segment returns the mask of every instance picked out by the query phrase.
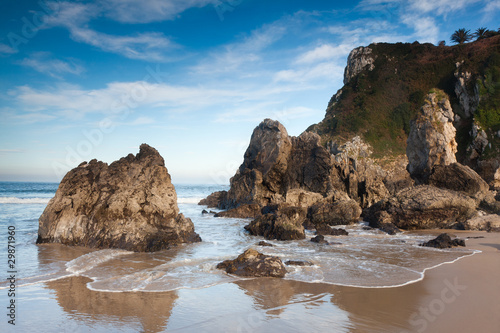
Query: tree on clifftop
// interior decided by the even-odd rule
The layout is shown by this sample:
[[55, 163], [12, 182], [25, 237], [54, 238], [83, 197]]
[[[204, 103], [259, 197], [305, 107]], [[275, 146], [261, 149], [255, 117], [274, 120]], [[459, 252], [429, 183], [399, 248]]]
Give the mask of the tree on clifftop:
[[476, 30], [473, 36], [478, 40], [485, 38], [486, 38], [489, 32], [488, 28], [482, 27]]
[[473, 37], [469, 30], [462, 28], [463, 29], [459, 29], [453, 33], [451, 37], [451, 41], [459, 44], [463, 44], [468, 41], [470, 41]]

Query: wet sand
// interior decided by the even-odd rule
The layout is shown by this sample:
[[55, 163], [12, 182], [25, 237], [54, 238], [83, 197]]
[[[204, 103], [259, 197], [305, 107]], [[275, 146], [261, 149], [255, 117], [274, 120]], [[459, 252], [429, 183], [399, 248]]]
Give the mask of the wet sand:
[[[273, 332], [277, 331], [298, 332], [307, 331], [332, 332], [500, 332], [500, 233], [449, 231], [461, 238], [484, 236], [480, 238], [466, 240], [467, 248], [482, 250], [482, 252], [427, 271], [423, 280], [406, 286], [391, 288], [359, 288], [307, 283], [277, 279], [258, 279], [239, 281], [196, 290], [185, 289], [176, 291], [156, 293], [138, 292], [112, 293], [89, 290], [85, 284], [91, 280], [83, 277], [74, 277], [48, 282], [45, 286], [64, 314], [60, 323], [53, 323], [53, 327], [68, 328], [68, 322], [74, 330], [92, 328], [97, 332], [117, 329], [124, 332], [142, 331], [147, 332], [198, 332]], [[438, 235], [441, 231], [426, 232]]]

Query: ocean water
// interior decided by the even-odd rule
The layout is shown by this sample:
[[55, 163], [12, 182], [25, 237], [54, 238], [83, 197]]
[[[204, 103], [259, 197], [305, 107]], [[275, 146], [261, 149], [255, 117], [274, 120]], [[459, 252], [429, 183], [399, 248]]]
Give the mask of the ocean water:
[[[137, 253], [115, 249], [99, 250], [53, 244], [36, 245], [38, 219], [58, 186], [53, 183], [5, 183], [0, 183], [0, 273], [9, 278], [10, 271], [15, 271], [16, 305], [16, 326], [8, 324], [5, 315], [1, 313], [0, 331], [16, 329], [52, 332], [63, 331], [81, 332], [136, 331], [160, 332], [165, 331], [265, 331], [264, 327], [287, 329], [287, 319], [298, 322], [290, 330], [315, 329], [321, 331], [334, 325], [339, 332], [348, 331], [352, 324], [349, 314], [331, 300], [334, 288], [341, 286], [364, 289], [394, 288], [407, 285], [422, 279], [427, 269], [474, 254], [473, 250], [461, 249], [440, 250], [418, 246], [433, 237], [407, 233], [391, 236], [375, 230], [365, 230], [365, 223], [346, 226], [349, 236], [325, 237], [334, 245], [319, 245], [308, 240], [315, 235], [309, 232], [305, 241], [269, 241], [275, 247], [263, 247], [255, 245], [264, 238], [252, 236], [243, 231], [248, 219], [214, 218], [212, 214], [201, 215], [205, 207], [196, 204], [213, 191], [226, 190], [228, 186], [189, 185], [176, 185], [179, 209], [194, 222], [196, 230], [204, 240], [200, 243], [182, 245], [168, 250], [152, 253]], [[266, 254], [279, 256], [283, 260], [305, 260], [313, 262], [313, 266], [306, 267], [288, 266], [285, 279], [245, 279], [228, 275], [214, 267], [221, 261], [235, 257], [251, 246]], [[8, 296], [10, 282], [3, 278], [0, 284], [0, 309], [5, 309], [13, 297]], [[7, 251], [9, 231], [15, 230], [15, 264], [11, 270]], [[310, 313], [323, 320], [311, 322], [303, 313]]]

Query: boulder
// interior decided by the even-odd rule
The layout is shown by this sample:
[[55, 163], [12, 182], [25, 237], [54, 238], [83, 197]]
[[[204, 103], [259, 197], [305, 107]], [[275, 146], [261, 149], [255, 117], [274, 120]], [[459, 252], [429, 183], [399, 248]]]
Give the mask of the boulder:
[[37, 243], [58, 243], [98, 248], [118, 248], [134, 251], [158, 251], [180, 243], [201, 241], [199, 235], [195, 233], [192, 221], [179, 213], [176, 193], [163, 159], [155, 149], [143, 143], [135, 156], [131, 154], [109, 165], [96, 160], [85, 162], [67, 173], [61, 182], [55, 196], [51, 199], [40, 218]]
[[244, 204], [232, 209], [225, 211], [220, 212], [215, 214], [214, 216], [216, 217], [237, 218], [256, 218], [262, 215], [260, 206], [256, 204]]
[[457, 238], [452, 240], [450, 236], [446, 233], [442, 233], [437, 237], [436, 238], [422, 244], [422, 246], [428, 247], [432, 247], [441, 249], [455, 247], [460, 246], [465, 247], [465, 241]]
[[457, 144], [455, 140], [456, 129], [453, 125], [454, 115], [447, 95], [441, 90], [434, 89], [427, 96], [425, 102], [415, 120], [411, 121], [411, 126], [409, 135], [407, 141], [407, 147], [406, 151], [409, 163], [407, 169], [411, 176], [419, 183], [425, 184], [432, 170], [435, 165], [448, 165], [456, 162]]
[[270, 243], [263, 241], [259, 241], [261, 242], [257, 243], [258, 246], [273, 247], [274, 245]]
[[302, 225], [306, 218], [306, 213], [305, 209], [298, 207], [286, 207], [274, 213], [268, 213], [256, 219], [244, 228], [251, 233], [250, 234], [258, 236], [263, 236], [267, 239], [272, 240], [272, 239], [281, 240], [290, 240], [305, 239], [305, 233], [303, 225]]
[[319, 243], [320, 244], [329, 245], [329, 242], [324, 239], [326, 238], [322, 235], [318, 235], [316, 236], [312, 238], [311, 237], [311, 242]]
[[227, 260], [217, 265], [217, 269], [224, 269], [227, 273], [247, 277], [277, 277], [281, 278], [284, 277], [287, 271], [282, 261], [278, 257], [265, 255], [253, 249], [249, 249], [233, 260]]
[[199, 205], [205, 205], [209, 208], [219, 208], [221, 204], [222, 204], [226, 201], [227, 197], [227, 191], [219, 191], [211, 194], [206, 198], [201, 200], [198, 204]]
[[364, 211], [364, 219], [369, 222], [371, 227], [379, 228], [386, 223], [392, 223], [398, 228], [409, 230], [420, 229], [449, 228], [464, 228], [464, 222], [475, 214], [477, 206], [477, 202], [468, 196], [457, 192], [426, 185], [422, 185], [402, 190], [396, 196], [380, 201]]
[[332, 228], [329, 226], [325, 224], [321, 224], [317, 226], [316, 227], [316, 234], [321, 235], [341, 236], [346, 236], [349, 234], [345, 229], [337, 228]]
[[330, 197], [319, 202], [308, 208], [308, 219], [316, 226], [323, 224], [334, 226], [337, 225], [347, 225], [358, 221], [362, 211], [358, 203], [352, 199], [346, 198], [341, 198], [337, 200], [333, 197]]
[[500, 216], [496, 214], [487, 214], [489, 215], [478, 216], [468, 220], [466, 223], [466, 229], [492, 232], [490, 231], [500, 232]]
[[435, 165], [429, 177], [429, 184], [440, 188], [444, 188], [463, 193], [475, 198], [482, 200], [485, 196], [489, 194], [489, 186], [476, 172], [469, 167], [458, 163], [454, 163], [449, 165]]

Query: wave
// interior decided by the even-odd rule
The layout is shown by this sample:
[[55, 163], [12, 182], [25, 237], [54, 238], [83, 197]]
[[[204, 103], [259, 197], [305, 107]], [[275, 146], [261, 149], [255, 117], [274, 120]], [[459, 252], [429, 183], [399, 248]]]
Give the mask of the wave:
[[177, 201], [178, 204], [197, 204], [203, 199], [205, 198], [201, 197], [185, 197], [187, 198], [180, 197], [182, 198], [178, 198]]
[[50, 200], [50, 198], [28, 198], [8, 197], [0, 197], [0, 204], [47, 204]]
[[109, 249], [105, 249], [89, 253], [72, 260], [66, 264], [67, 269], [66, 270], [71, 273], [78, 275], [84, 272], [88, 271], [101, 264], [108, 261], [120, 256], [133, 253], [134, 252], [123, 250]]

